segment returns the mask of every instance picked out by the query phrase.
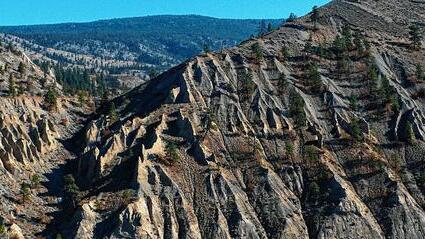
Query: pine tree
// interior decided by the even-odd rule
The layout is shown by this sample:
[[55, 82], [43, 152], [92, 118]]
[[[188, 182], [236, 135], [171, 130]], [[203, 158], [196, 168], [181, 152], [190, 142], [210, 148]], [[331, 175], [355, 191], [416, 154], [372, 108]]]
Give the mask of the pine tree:
[[317, 24], [320, 17], [319, 11], [317, 6], [313, 6], [311, 16], [311, 20], [314, 24], [314, 28], [317, 29]]
[[314, 92], [321, 92], [323, 87], [323, 84], [321, 80], [321, 76], [319, 71], [318, 69], [318, 65], [315, 63], [311, 63], [313, 64], [309, 64], [308, 69], [308, 77], [311, 82], [313, 89]]
[[18, 71], [21, 75], [25, 75], [26, 71], [26, 65], [22, 62], [20, 62], [18, 67]]
[[408, 144], [413, 144], [415, 140], [415, 138], [416, 138], [412, 128], [412, 126], [410, 122], [407, 122], [406, 125], [405, 129], [406, 133], [406, 140]]
[[267, 30], [267, 32], [272, 32], [273, 31], [273, 27], [271, 23], [268, 23]]
[[293, 118], [295, 123], [297, 127], [302, 127], [306, 125], [306, 122], [307, 118], [304, 109], [305, 104], [303, 98], [294, 90], [292, 90], [289, 95], [289, 116]]
[[422, 65], [418, 64], [416, 66], [416, 79], [417, 81], [421, 81], [425, 79], [424, 71]]
[[78, 201], [79, 193], [80, 189], [79, 188], [76, 184], [74, 177], [71, 175], [66, 175], [64, 178], [64, 191], [65, 193], [69, 198], [71, 200], [72, 206], [74, 209], [77, 199]]
[[45, 105], [48, 109], [50, 111], [56, 110], [57, 106], [57, 93], [54, 87], [50, 87], [46, 93], [43, 98], [44, 99], [44, 103]]
[[294, 13], [290, 13], [289, 17], [287, 18], [286, 22], [294, 22], [295, 21], [297, 17]]
[[422, 33], [420, 31], [419, 27], [416, 25], [412, 25], [409, 27], [409, 31], [411, 43], [414, 49], [418, 49], [421, 45], [421, 42], [423, 38]]
[[13, 74], [10, 74], [9, 81], [9, 96], [11, 97], [15, 97], [17, 93], [16, 90], [15, 79]]
[[259, 24], [258, 31], [258, 35], [259, 37], [264, 36], [267, 32], [267, 28], [265, 20], [261, 20]]
[[116, 122], [118, 119], [118, 115], [115, 104], [114, 102], [111, 102], [109, 106], [108, 112], [108, 116], [109, 116], [112, 122]]

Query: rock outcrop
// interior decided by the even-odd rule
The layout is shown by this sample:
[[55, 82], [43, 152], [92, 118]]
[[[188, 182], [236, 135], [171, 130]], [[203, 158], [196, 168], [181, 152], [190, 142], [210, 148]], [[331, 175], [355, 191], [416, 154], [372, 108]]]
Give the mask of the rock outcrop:
[[[412, 85], [411, 80], [416, 65], [425, 63], [423, 49], [410, 49], [407, 25], [423, 21], [424, 5], [418, 1], [356, 1], [336, 0], [319, 9], [320, 17], [315, 25], [310, 15], [300, 18], [261, 38], [248, 40], [237, 47], [217, 53], [210, 53], [193, 58], [114, 101], [119, 113], [118, 120], [99, 114], [85, 129], [86, 144], [76, 170], [80, 184], [90, 192], [74, 218], [81, 218], [63, 229], [71, 236], [85, 231], [89, 238], [425, 238], [424, 166], [424, 101], [419, 92], [423, 84], [421, 79]], [[108, 210], [92, 209], [91, 205], [106, 201], [113, 202], [118, 198], [120, 202]], [[119, 190], [134, 189], [131, 200], [123, 200]], [[342, 49], [337, 48], [342, 38], [345, 42]]]

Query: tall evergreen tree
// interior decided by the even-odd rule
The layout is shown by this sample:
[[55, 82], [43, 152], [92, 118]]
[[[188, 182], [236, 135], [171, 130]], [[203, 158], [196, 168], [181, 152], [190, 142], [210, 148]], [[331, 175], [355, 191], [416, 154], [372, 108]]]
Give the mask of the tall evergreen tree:
[[260, 37], [265, 35], [267, 32], [267, 28], [265, 20], [261, 20], [259, 24], [258, 31], [258, 36], [260, 36]]
[[10, 74], [9, 81], [9, 96], [14, 97], [15, 97], [17, 93], [16, 88], [15, 82], [15, 78], [13, 74]]
[[320, 14], [317, 6], [313, 6], [311, 14], [311, 20], [314, 24], [314, 28], [317, 29], [317, 24], [320, 17]]

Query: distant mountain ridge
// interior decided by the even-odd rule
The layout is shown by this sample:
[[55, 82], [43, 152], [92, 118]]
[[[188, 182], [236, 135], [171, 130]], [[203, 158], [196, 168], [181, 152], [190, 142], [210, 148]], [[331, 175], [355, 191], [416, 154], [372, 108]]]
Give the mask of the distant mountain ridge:
[[[258, 31], [260, 20], [248, 20], [222, 19], [193, 15], [162, 15], [158, 16], [152, 16], [103, 20], [85, 23], [69, 23], [42, 25], [14, 26], [0, 27], [0, 32], [11, 34], [45, 47], [53, 48], [79, 54], [93, 55], [107, 59], [114, 59], [132, 61], [159, 66], [168, 67], [197, 54], [202, 51], [205, 45], [214, 50], [235, 45], [248, 38], [252, 35], [256, 35]], [[279, 20], [265, 20], [266, 24], [271, 23], [275, 28], [283, 21]]]

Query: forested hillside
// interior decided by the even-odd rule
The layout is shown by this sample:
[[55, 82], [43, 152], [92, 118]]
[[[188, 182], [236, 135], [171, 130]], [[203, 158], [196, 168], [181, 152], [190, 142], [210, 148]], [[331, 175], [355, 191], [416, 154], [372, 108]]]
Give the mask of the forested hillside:
[[[155, 16], [107, 20], [85, 23], [74, 23], [9, 27], [0, 27], [0, 32], [12, 34], [33, 42], [41, 46], [58, 49], [74, 53], [91, 55], [108, 59], [134, 61], [155, 65], [169, 66], [177, 63], [202, 51], [205, 47], [214, 50], [224, 47], [232, 46], [253, 35], [257, 35], [259, 31], [260, 20], [243, 20], [221, 19], [193, 15], [181, 16]], [[265, 20], [266, 25], [270, 23], [274, 27], [280, 24], [282, 20]]]

